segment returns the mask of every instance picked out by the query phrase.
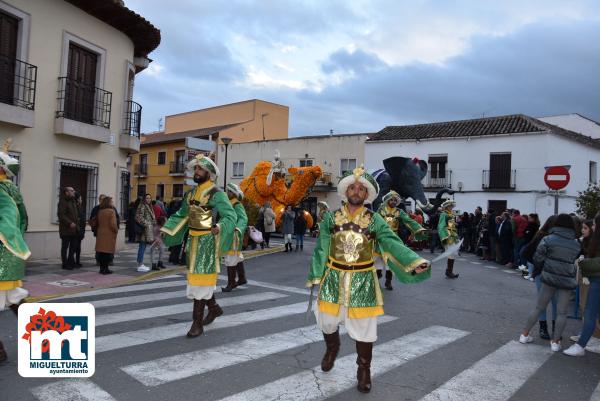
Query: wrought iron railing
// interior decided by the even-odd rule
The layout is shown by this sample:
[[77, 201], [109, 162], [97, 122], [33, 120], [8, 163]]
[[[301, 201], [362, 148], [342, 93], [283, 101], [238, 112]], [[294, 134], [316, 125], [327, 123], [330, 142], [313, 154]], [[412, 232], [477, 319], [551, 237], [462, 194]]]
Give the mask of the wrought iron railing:
[[173, 162], [170, 162], [169, 173], [172, 174], [184, 174], [186, 170], [186, 162], [184, 161], [177, 161]]
[[495, 170], [483, 170], [482, 177], [482, 188], [489, 190], [514, 190], [516, 187], [516, 170], [502, 169], [497, 169]]
[[110, 128], [112, 93], [88, 84], [66, 77], [59, 77], [58, 102], [56, 117], [69, 119], [106, 128]]
[[452, 170], [445, 170], [443, 171], [439, 171], [435, 172], [429, 171], [425, 179], [424, 187], [429, 188], [452, 188]]
[[35, 101], [37, 77], [37, 67], [23, 61], [0, 55], [0, 102], [20, 107], [31, 110], [35, 109]]
[[136, 164], [134, 167], [134, 174], [137, 176], [147, 176], [148, 170], [148, 165], [146, 164]]
[[123, 133], [131, 136], [139, 138], [140, 137], [141, 123], [141, 118], [142, 106], [134, 101], [129, 100], [125, 102], [125, 113], [124, 118]]

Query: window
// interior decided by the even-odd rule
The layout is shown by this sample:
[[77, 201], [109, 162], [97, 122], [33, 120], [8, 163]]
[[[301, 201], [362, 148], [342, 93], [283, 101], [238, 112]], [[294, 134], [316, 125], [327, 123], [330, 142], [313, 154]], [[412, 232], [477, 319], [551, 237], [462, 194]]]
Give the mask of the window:
[[12, 104], [15, 80], [15, 67], [17, 56], [18, 31], [19, 21], [18, 19], [4, 13], [0, 12], [0, 98], [0, 102], [5, 103]]
[[488, 188], [497, 189], [507, 189], [511, 188], [511, 153], [490, 153], [490, 166]]
[[347, 172], [352, 172], [356, 167], [356, 159], [341, 159], [341, 168], [340, 170], [342, 178]]
[[164, 165], [166, 162], [166, 152], [158, 152], [158, 160], [157, 164], [160, 165]]
[[[19, 167], [19, 172], [14, 176], [9, 179], [17, 186], [19, 186], [20, 182], [20, 169]], [[20, 161], [21, 163], [21, 154], [17, 152], [10, 152], [9, 150], [9, 156], [14, 158]]]
[[590, 161], [589, 164], [589, 183], [596, 184], [597, 184], [597, 162], [593, 161]]
[[448, 159], [447, 155], [430, 155], [428, 159], [429, 168], [430, 172], [430, 177], [433, 179], [446, 178], [446, 168]]
[[[56, 201], [58, 202], [62, 188], [67, 187], [72, 187], [81, 194], [82, 200], [82, 205], [87, 219], [89, 216], [92, 208], [96, 205], [97, 201], [98, 166], [96, 165], [61, 160], [57, 162], [58, 187]], [[54, 221], [57, 221], [55, 216]]]
[[137, 187], [137, 196], [138, 198], [142, 198], [145, 196], [146, 192], [146, 185], [144, 184], [139, 184]]
[[157, 184], [156, 189], [156, 197], [160, 197], [161, 201], [162, 200], [164, 199], [164, 184]]
[[173, 190], [172, 197], [175, 198], [183, 198], [183, 193], [184, 195], [183, 188], [183, 184], [173, 184]]
[[300, 159], [299, 164], [300, 167], [309, 167], [313, 166], [314, 159]]
[[130, 201], [130, 175], [129, 171], [125, 170], [121, 170], [120, 181], [120, 208], [121, 206], [120, 215], [125, 217], [126, 215]]
[[69, 48], [67, 74], [65, 84], [64, 117], [70, 119], [91, 124], [94, 122], [94, 117], [96, 78], [96, 72], [98, 55], [87, 50], [71, 42]]
[[244, 175], [244, 162], [233, 162], [233, 177], [243, 177]]
[[136, 175], [141, 176], [146, 176], [147, 174], [148, 166], [147, 162], [148, 158], [148, 154], [140, 154], [139, 157], [139, 164], [136, 165], [135, 170]]

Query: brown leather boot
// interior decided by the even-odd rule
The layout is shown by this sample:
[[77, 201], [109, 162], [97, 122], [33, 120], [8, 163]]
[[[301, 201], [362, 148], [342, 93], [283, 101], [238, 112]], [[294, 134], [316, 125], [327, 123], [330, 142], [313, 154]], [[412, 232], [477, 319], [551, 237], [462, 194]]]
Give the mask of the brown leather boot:
[[393, 275], [391, 270], [387, 270], [386, 273], [385, 286], [386, 290], [393, 290], [392, 283], [392, 281]]
[[247, 281], [245, 275], [245, 270], [243, 262], [239, 262], [236, 267], [237, 271], [238, 279], [236, 285], [239, 286], [247, 284]]
[[447, 259], [447, 268], [445, 274], [447, 278], [454, 279], [459, 277], [459, 274], [455, 274], [453, 273], [454, 259]]
[[357, 363], [358, 367], [357, 372], [357, 382], [358, 380], [357, 388], [359, 392], [365, 393], [369, 393], [371, 389], [371, 384], [370, 369], [372, 354], [373, 343], [362, 342], [356, 341], [357, 357]]
[[226, 287], [222, 287], [222, 292], [231, 292], [236, 286], [235, 280], [236, 272], [236, 266], [227, 266], [227, 272], [228, 280], [227, 285]]
[[323, 333], [324, 338], [326, 346], [326, 352], [322, 360], [321, 365], [322, 371], [327, 372], [333, 368], [335, 360], [338, 354], [340, 348], [340, 344], [339, 329], [337, 331], [331, 334], [327, 334]]
[[215, 319], [223, 314], [223, 311], [220, 306], [216, 303], [214, 295], [213, 295], [211, 299], [209, 299], [206, 303], [208, 307], [208, 313], [206, 317], [202, 322], [204, 325], [208, 325], [214, 321]]
[[187, 334], [187, 337], [191, 338], [199, 336], [203, 333], [203, 321], [204, 309], [206, 302], [205, 300], [196, 300], [195, 298], [193, 306], [193, 322], [191, 327]]
[[5, 350], [1, 341], [0, 342], [0, 362], [7, 360], [7, 354]]

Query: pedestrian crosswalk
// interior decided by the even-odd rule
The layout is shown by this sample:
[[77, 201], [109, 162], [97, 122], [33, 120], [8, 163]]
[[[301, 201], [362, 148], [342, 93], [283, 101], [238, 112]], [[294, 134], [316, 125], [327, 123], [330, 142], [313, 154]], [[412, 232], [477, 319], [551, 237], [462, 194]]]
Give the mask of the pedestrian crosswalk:
[[[169, 399], [215, 399], [231, 401], [296, 400], [325, 400], [351, 390], [355, 395], [356, 377], [356, 352], [346, 345], [352, 344], [342, 326], [342, 352], [336, 361], [334, 369], [326, 373], [320, 370], [320, 359], [325, 349], [322, 334], [315, 326], [314, 315], [307, 315], [306, 289], [250, 280], [248, 285], [227, 295], [217, 293], [217, 300], [226, 313], [205, 328], [205, 335], [195, 339], [186, 339], [185, 335], [190, 325], [192, 303], [185, 298], [185, 277], [175, 276], [151, 282], [95, 291], [62, 298], [58, 301], [90, 302], [96, 307], [96, 375], [89, 379], [67, 379], [40, 383], [29, 391], [38, 400], [92, 401], [163, 400], [168, 395]], [[478, 400], [509, 401], [553, 357], [547, 346], [508, 341], [494, 346], [492, 352], [476, 353], [467, 364], [449, 365], [449, 372], [441, 381], [429, 380], [426, 388], [418, 388], [411, 398], [423, 401], [473, 401]], [[428, 373], [427, 363], [434, 363], [437, 358], [453, 359], [452, 353], [476, 334], [467, 330], [437, 325], [405, 330], [399, 317], [384, 315], [378, 319], [381, 332], [395, 333], [375, 343], [371, 370], [375, 392], [380, 387], [379, 378], [385, 375], [394, 375], [394, 386], [408, 386], [412, 383], [402, 383], [404, 373], [422, 368], [424, 377]], [[233, 370], [237, 372], [253, 372], [268, 359], [301, 351], [306, 352], [304, 363], [278, 368], [276, 364], [267, 364], [270, 368], [248, 380], [236, 376], [236, 386], [231, 390], [225, 385], [203, 397], [197, 390], [207, 391], [207, 383], [213, 383], [208, 377]], [[586, 400], [600, 401], [600, 385], [595, 391], [591, 388]], [[183, 393], [172, 394], [179, 387]]]

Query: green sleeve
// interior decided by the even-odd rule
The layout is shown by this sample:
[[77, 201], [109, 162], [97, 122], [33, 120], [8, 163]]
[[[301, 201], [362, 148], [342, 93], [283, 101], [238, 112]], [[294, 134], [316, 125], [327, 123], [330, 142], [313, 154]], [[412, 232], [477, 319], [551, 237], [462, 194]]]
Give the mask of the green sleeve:
[[415, 268], [423, 264], [430, 264], [427, 260], [420, 257], [420, 256], [404, 245], [400, 238], [392, 231], [380, 215], [375, 214], [371, 223], [370, 230], [375, 233], [377, 242], [382, 252], [382, 255], [388, 266], [395, 274], [398, 280], [404, 283], [415, 283], [420, 282], [430, 277], [431, 273], [431, 268], [422, 273], [413, 275], [412, 273]]
[[218, 224], [220, 228], [219, 239], [219, 246], [222, 254], [230, 249], [232, 244], [234, 231], [236, 223], [236, 213], [227, 196], [224, 192], [220, 191], [214, 193], [208, 203], [208, 205], [216, 209], [219, 216]]
[[447, 239], [450, 235], [448, 231], [447, 224], [447, 219], [448, 215], [447, 214], [442, 212], [439, 217], [438, 230], [440, 240], [443, 244], [443, 241]]
[[[28, 259], [31, 253], [23, 237], [23, 223], [20, 212], [19, 206], [3, 185], [0, 189], [0, 241], [8, 251], [18, 258], [24, 260]], [[27, 219], [25, 214], [25, 220]]]
[[238, 202], [234, 207], [236, 214], [236, 228], [238, 229], [242, 236], [243, 236], [247, 228], [248, 222], [248, 218], [244, 208], [243, 204]]
[[333, 223], [333, 218], [331, 212], [328, 211], [324, 213], [322, 220], [319, 225], [319, 234], [314, 251], [312, 256], [309, 274], [308, 276], [307, 287], [309, 287], [315, 284], [320, 284], [320, 281], [324, 273], [325, 267], [328, 260], [331, 238], [331, 227]]
[[403, 210], [399, 208], [400, 212], [400, 218], [402, 222], [408, 229], [417, 241], [425, 240], [427, 238], [426, 234], [427, 230], [421, 226], [418, 222], [414, 220]]
[[587, 277], [593, 276], [594, 277], [600, 276], [600, 257], [595, 257], [593, 258], [585, 259], [579, 262], [579, 266], [583, 275]]
[[189, 205], [188, 198], [192, 195], [193, 191], [184, 196], [180, 209], [174, 214], [170, 216], [168, 220], [161, 229], [161, 231], [167, 234], [164, 239], [164, 243], [167, 247], [179, 245], [183, 242], [184, 235], [188, 230], [188, 213]]

